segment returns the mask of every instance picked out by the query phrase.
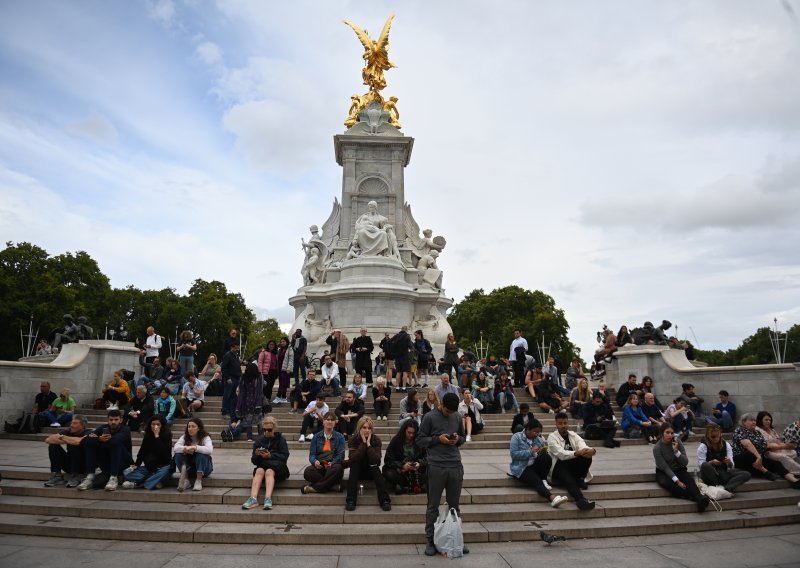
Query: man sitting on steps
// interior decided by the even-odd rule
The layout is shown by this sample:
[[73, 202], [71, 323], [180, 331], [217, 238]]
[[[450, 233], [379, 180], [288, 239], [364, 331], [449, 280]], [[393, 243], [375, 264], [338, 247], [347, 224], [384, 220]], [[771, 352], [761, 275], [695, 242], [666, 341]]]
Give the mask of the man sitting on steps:
[[81, 444], [85, 453], [87, 475], [78, 486], [78, 490], [87, 490], [95, 485], [95, 472], [98, 464], [101, 470], [102, 479], [108, 477], [104, 487], [106, 491], [115, 491], [118, 486], [118, 477], [133, 461], [132, 455], [131, 432], [129, 427], [122, 424], [122, 413], [117, 409], [110, 409], [107, 415], [107, 425], [101, 426], [82, 439]]
[[[63, 430], [59, 433], [48, 436], [45, 441], [48, 446], [51, 474], [51, 478], [43, 484], [47, 487], [52, 487], [65, 482], [62, 471], [70, 475], [66, 485], [69, 489], [79, 485], [79, 475], [85, 474], [86, 468], [85, 454], [81, 442], [86, 434], [88, 421], [85, 416], [74, 415], [68, 428]], [[66, 444], [66, 451], [61, 445]]]
[[556, 426], [557, 430], [548, 436], [548, 450], [553, 462], [549, 475], [551, 483], [560, 483], [574, 499], [578, 508], [582, 510], [590, 510], [595, 507], [595, 503], [585, 498], [581, 490], [588, 488], [587, 482], [591, 480], [592, 476], [589, 470], [592, 462], [592, 456], [596, 455], [596, 450], [587, 446], [584, 440], [576, 433], [569, 430], [569, 416], [564, 412], [559, 412], [555, 417]]

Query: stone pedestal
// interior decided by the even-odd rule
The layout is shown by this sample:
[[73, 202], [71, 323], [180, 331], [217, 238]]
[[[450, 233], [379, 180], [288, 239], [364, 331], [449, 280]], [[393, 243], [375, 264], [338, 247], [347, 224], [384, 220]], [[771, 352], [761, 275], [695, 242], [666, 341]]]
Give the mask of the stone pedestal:
[[[444, 247], [444, 239], [440, 237], [425, 242], [405, 200], [404, 169], [410, 161], [413, 139], [385, 121], [386, 116], [373, 123], [361, 122], [334, 138], [336, 161], [343, 169], [341, 201], [335, 200], [333, 210], [320, 235], [315, 225], [306, 250], [316, 246], [318, 261], [306, 276], [306, 284], [288, 301], [295, 309], [294, 329], [302, 329], [311, 346], [321, 346], [332, 329], [340, 329], [352, 340], [364, 326], [377, 345], [385, 332], [393, 334], [406, 325], [412, 333], [418, 328], [433, 345], [443, 344], [451, 330], [445, 316], [453, 301], [444, 295], [438, 268], [427, 276], [436, 276], [433, 282], [425, 282], [417, 268], [418, 260], [431, 251], [433, 246]], [[371, 201], [374, 213], [382, 217], [387, 229], [393, 231], [397, 250], [368, 255], [352, 249], [357, 221], [368, 212]]]

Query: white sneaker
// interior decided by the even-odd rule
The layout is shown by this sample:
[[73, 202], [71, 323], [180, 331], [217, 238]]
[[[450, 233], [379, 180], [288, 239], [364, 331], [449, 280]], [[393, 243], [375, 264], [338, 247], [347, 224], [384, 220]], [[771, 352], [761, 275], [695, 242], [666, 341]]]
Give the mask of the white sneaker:
[[107, 410], [117, 410], [119, 409], [118, 404], [119, 403], [111, 403], [107, 408]]
[[90, 489], [92, 487], [94, 480], [94, 474], [88, 474], [80, 483], [77, 488], [78, 490], [83, 491]]
[[115, 491], [118, 487], [118, 480], [117, 476], [113, 475], [111, 475], [107, 483], [104, 487], [105, 491]]
[[472, 440], [471, 436], [467, 435], [469, 436], [466, 436], [466, 442], [471, 442]]
[[134, 489], [136, 485], [135, 484], [134, 482], [128, 481], [127, 480], [123, 482], [122, 487], [124, 489]]
[[193, 491], [201, 491], [203, 488], [201, 479], [196, 479], [196, 480], [193, 487]]
[[569, 499], [565, 496], [555, 496], [553, 500], [549, 505], [553, 508], [557, 508], [563, 503], [567, 501]]
[[280, 398], [281, 397], [276, 397], [272, 400], [272, 404], [280, 404], [282, 402]]
[[301, 434], [299, 437], [298, 441], [301, 442], [305, 442], [305, 438], [304, 435]]
[[54, 422], [50, 424], [50, 427], [60, 427], [60, 424], [58, 422]]

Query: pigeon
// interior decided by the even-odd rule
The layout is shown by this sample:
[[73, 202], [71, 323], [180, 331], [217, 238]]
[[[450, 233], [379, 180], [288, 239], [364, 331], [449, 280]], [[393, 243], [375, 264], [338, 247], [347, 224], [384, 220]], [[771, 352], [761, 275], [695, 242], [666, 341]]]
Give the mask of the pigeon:
[[541, 540], [545, 542], [546, 546], [550, 546], [552, 543], [560, 541], [566, 541], [566, 537], [557, 535], [549, 534], [543, 531], [539, 532]]

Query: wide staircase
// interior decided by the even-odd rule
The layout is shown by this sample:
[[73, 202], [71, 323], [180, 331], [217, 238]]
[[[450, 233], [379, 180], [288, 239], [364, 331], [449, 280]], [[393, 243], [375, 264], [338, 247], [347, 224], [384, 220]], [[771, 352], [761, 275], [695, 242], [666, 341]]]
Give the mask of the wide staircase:
[[[220, 398], [209, 397], [203, 412], [197, 413], [214, 439], [214, 474], [205, 480], [203, 491], [176, 492], [175, 483], [161, 490], [78, 491], [60, 486], [45, 488], [42, 483], [50, 476], [43, 440], [53, 429], [47, 428], [38, 435], [1, 435], [0, 443], [4, 456], [1, 468], [3, 494], [0, 498], [0, 533], [145, 541], [262, 544], [335, 542], [349, 534], [385, 533], [392, 543], [423, 543], [425, 495], [392, 495], [392, 511], [381, 511], [372, 484], [367, 481], [356, 511], [344, 511], [344, 493], [302, 495], [302, 471], [308, 463], [308, 444], [298, 441], [301, 417], [290, 413], [287, 405], [275, 406], [273, 413], [289, 443], [291, 476], [274, 491], [272, 511], [240, 509], [249, 494], [252, 468], [249, 461], [252, 445], [243, 440], [224, 444], [219, 434], [228, 423], [220, 413]], [[599, 449], [591, 468], [595, 476], [584, 495], [598, 505], [593, 511], [580, 512], [571, 501], [554, 510], [546, 501], [508, 475], [508, 446], [512, 413], [485, 415], [486, 429], [461, 448], [466, 474], [460, 503], [466, 542], [519, 541], [538, 539], [540, 530], [572, 538], [620, 537], [732, 529], [800, 522], [799, 493], [783, 481], [752, 480], [740, 488], [733, 499], [719, 502], [723, 510], [697, 513], [694, 503], [672, 498], [656, 484], [651, 447], [641, 440], [619, 439], [622, 448], [606, 449], [598, 442], [588, 442]], [[393, 410], [388, 421], [375, 422], [375, 427], [385, 446], [397, 430], [399, 401], [404, 394], [393, 393]], [[105, 411], [83, 409], [93, 428], [105, 422]], [[547, 434], [554, 430], [553, 414], [535, 413]], [[173, 440], [183, 432], [186, 419], [176, 419]], [[693, 462], [698, 436], [686, 443]], [[134, 454], [142, 436], [134, 432]], [[332, 409], [339, 399], [328, 400]], [[558, 486], [553, 493], [566, 494]]]

